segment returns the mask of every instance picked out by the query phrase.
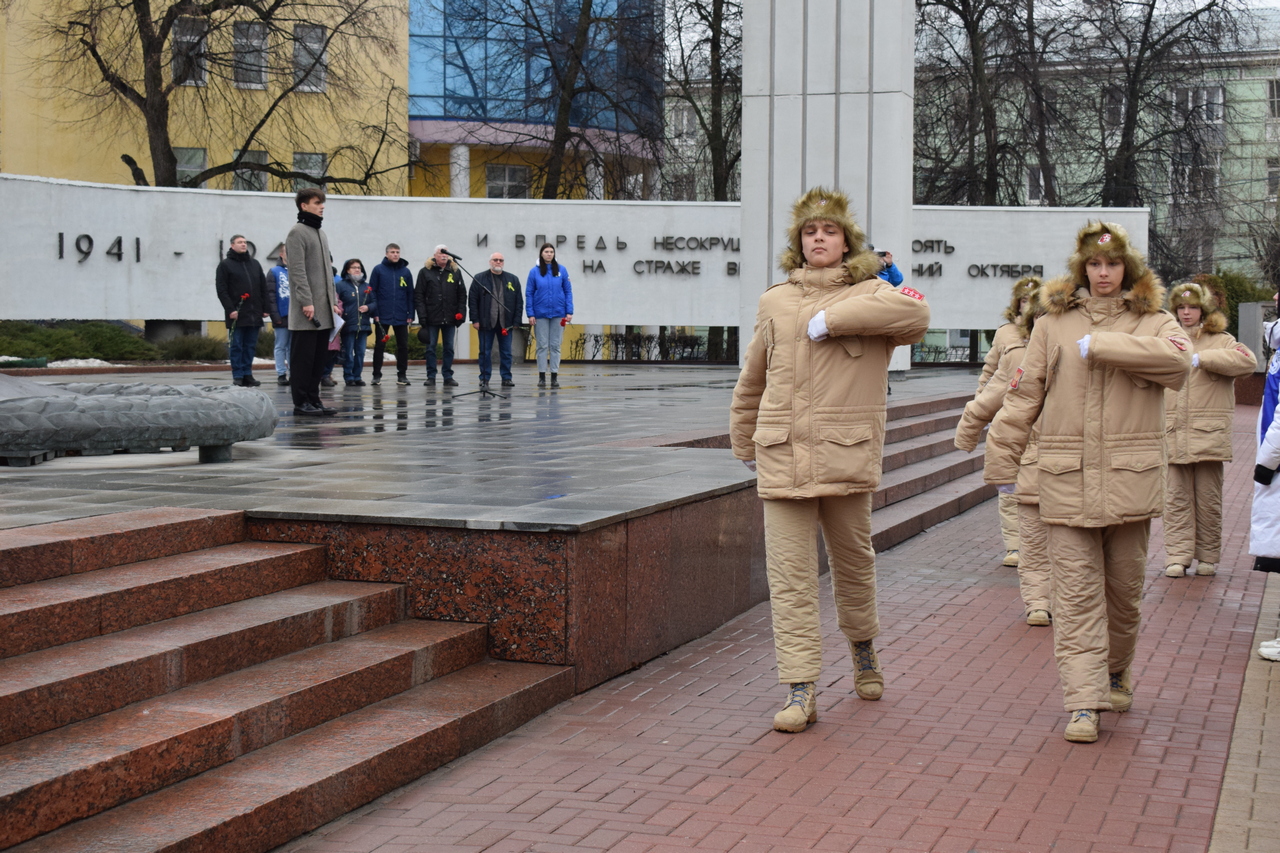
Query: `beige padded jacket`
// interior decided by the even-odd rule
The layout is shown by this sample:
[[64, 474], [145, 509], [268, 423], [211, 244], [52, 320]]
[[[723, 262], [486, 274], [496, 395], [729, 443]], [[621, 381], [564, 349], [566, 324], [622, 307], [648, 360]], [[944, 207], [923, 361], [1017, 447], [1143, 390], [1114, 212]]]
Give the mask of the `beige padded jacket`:
[[[990, 380], [966, 406], [957, 428], [954, 443], [962, 451], [971, 452], [976, 448], [983, 429], [992, 421], [1002, 406], [1026, 354], [1026, 342], [1021, 339], [1007, 345]], [[1019, 463], [1015, 496], [1019, 503], [1033, 505], [1039, 502], [1037, 469], [1039, 428], [1037, 424], [1033, 429]]]
[[[1163, 511], [1164, 433], [1163, 388], [1180, 388], [1185, 381], [1191, 358], [1191, 342], [1173, 317], [1162, 309], [1164, 290], [1150, 270], [1118, 297], [1091, 297], [1086, 286], [1076, 289], [1070, 277], [1049, 282], [1042, 293], [1048, 312], [1036, 322], [1021, 369], [989, 431], [986, 445], [985, 480], [997, 484], [1016, 482], [1020, 462], [1034, 424], [1040, 419], [1039, 466], [1040, 514], [1045, 523], [1084, 527], [1105, 527], [1156, 517]], [[1090, 334], [1087, 357], [1081, 357], [1079, 341]]]
[[1022, 337], [1017, 324], [1013, 322], [1007, 322], [995, 330], [990, 348], [985, 358], [983, 368], [977, 388], [978, 392], [982, 391], [997, 370], [1001, 358], [1004, 352], [1008, 347], [1022, 343]]
[[1180, 390], [1165, 390], [1167, 461], [1172, 464], [1190, 464], [1202, 461], [1230, 461], [1232, 457], [1232, 428], [1235, 404], [1235, 377], [1251, 374], [1256, 370], [1257, 362], [1254, 353], [1225, 331], [1226, 322], [1223, 313], [1215, 311], [1196, 329], [1189, 331], [1194, 353], [1199, 356], [1199, 367], [1192, 367], [1187, 381]]
[[[757, 461], [758, 494], [767, 499], [811, 498], [873, 491], [880, 485], [888, 363], [894, 347], [919, 342], [929, 327], [929, 308], [922, 295], [908, 287], [896, 288], [874, 276], [880, 263], [872, 253], [863, 253], [839, 269], [799, 268], [761, 296], [753, 334], [734, 393], [731, 410], [731, 442], [736, 458]], [[809, 320], [824, 309], [830, 337], [816, 343], [807, 336]]]

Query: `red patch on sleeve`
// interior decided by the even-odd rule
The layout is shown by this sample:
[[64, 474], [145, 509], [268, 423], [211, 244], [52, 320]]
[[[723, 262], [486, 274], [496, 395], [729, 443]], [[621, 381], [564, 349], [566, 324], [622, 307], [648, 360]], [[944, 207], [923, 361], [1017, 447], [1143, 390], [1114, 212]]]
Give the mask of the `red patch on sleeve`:
[[1014, 376], [1010, 383], [1010, 390], [1016, 390], [1019, 386], [1020, 380], [1023, 375], [1024, 370], [1020, 367], [1017, 368]]
[[1182, 339], [1177, 337], [1171, 336], [1168, 339], [1171, 343], [1181, 351], [1187, 351], [1187, 343]]
[[910, 297], [920, 301], [924, 301], [924, 295], [920, 292], [908, 286], [900, 287], [900, 292]]
[[1249, 355], [1249, 352], [1246, 347], [1242, 344], [1238, 344], [1236, 349], [1243, 354]]

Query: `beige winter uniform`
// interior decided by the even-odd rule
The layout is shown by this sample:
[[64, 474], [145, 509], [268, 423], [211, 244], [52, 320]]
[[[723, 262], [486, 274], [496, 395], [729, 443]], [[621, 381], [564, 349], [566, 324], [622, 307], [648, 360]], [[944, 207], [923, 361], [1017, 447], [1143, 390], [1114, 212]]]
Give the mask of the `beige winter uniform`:
[[[1013, 505], [1014, 520], [1018, 527], [1018, 538], [1021, 545], [1018, 568], [1020, 593], [1024, 604], [1024, 616], [1034, 610], [1052, 611], [1052, 583], [1046, 548], [1046, 533], [1039, 514], [1035, 472], [1038, 446], [1036, 430], [1034, 429], [1019, 464], [1016, 494], [999, 494], [1000, 499], [1008, 498]], [[1017, 342], [1007, 345], [992, 378], [966, 407], [957, 428], [955, 442], [958, 449], [968, 452], [976, 448], [982, 429], [988, 425], [1000, 409], [1024, 359], [1027, 344], [1020, 337]]]
[[1225, 331], [1226, 319], [1220, 311], [1209, 312], [1200, 326], [1187, 331], [1200, 366], [1191, 369], [1187, 383], [1178, 391], [1165, 391], [1165, 434], [1168, 464], [1163, 521], [1167, 562], [1189, 567], [1193, 560], [1214, 564], [1220, 562], [1221, 541], [1223, 462], [1232, 460], [1231, 437], [1235, 403], [1234, 378], [1254, 372], [1257, 364], [1255, 354]]
[[[1038, 320], [1029, 342], [1017, 388], [1011, 388], [987, 438], [985, 478], [992, 483], [1013, 483], [1033, 425], [1040, 419], [1039, 472], [1040, 515], [1046, 524], [1054, 591], [1055, 651], [1067, 709], [1111, 709], [1109, 674], [1124, 671], [1132, 661], [1140, 617], [1139, 609], [1150, 519], [1163, 508], [1164, 428], [1163, 388], [1181, 388], [1190, 363], [1190, 341], [1172, 316], [1161, 310], [1165, 290], [1143, 265], [1135, 282], [1116, 297], [1092, 297], [1081, 273], [1047, 283], [1041, 294], [1049, 312]], [[1091, 226], [1080, 233], [1078, 255], [1092, 251], [1085, 245], [1107, 229]], [[1077, 342], [1091, 335], [1084, 358]]]
[[1001, 357], [1009, 346], [1021, 344], [1022, 340], [1017, 324], [1013, 322], [1007, 322], [996, 329], [992, 341], [991, 346], [986, 355], [983, 368], [976, 391], [981, 392], [991, 379], [998, 367]]
[[[792, 269], [786, 281], [770, 288], [761, 296], [754, 332], [734, 394], [731, 412], [731, 444], [738, 459], [757, 461], [758, 494], [765, 499], [766, 549], [780, 682], [816, 681], [822, 667], [817, 582], [816, 528], [820, 523], [827, 546], [840, 628], [851, 641], [868, 640], [877, 634], [874, 555], [870, 540], [871, 493], [880, 485], [888, 363], [894, 347], [921, 341], [929, 325], [929, 310], [922, 295], [909, 288], [898, 289], [874, 277], [881, 263], [872, 252], [856, 252], [844, 267], [817, 269], [806, 266]], [[809, 320], [824, 309], [830, 337], [816, 342], [808, 337]]]

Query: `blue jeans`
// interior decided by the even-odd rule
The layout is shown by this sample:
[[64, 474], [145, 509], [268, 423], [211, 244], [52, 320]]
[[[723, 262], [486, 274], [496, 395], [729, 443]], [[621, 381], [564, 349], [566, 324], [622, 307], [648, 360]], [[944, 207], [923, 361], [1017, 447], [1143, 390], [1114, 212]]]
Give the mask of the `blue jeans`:
[[342, 350], [344, 366], [344, 380], [349, 382], [361, 379], [361, 375], [367, 344], [368, 330], [357, 330], [348, 332], [345, 327], [341, 333], [342, 339]]
[[287, 326], [274, 326], [275, 343], [274, 348], [274, 355], [276, 372], [281, 376], [287, 375], [289, 370], [290, 334]]
[[479, 339], [479, 347], [478, 360], [481, 382], [488, 382], [492, 372], [492, 351], [494, 339], [497, 338], [499, 349], [499, 367], [502, 380], [512, 380], [512, 337], [509, 330], [507, 335], [502, 335], [498, 329], [480, 329], [478, 333]]
[[440, 372], [444, 379], [451, 379], [453, 375], [454, 344], [456, 327], [452, 325], [434, 326], [424, 325], [426, 351], [425, 356], [428, 380], [435, 378], [437, 371], [437, 365], [436, 344], [438, 339], [443, 341], [443, 361]]
[[252, 366], [255, 353], [257, 340], [261, 330], [260, 326], [233, 327], [229, 339], [229, 354], [233, 378], [248, 377], [252, 375]]
[[536, 352], [539, 373], [546, 373], [549, 365], [551, 373], [559, 373], [561, 343], [565, 328], [560, 323], [562, 317], [548, 317], [536, 316], [535, 320]]

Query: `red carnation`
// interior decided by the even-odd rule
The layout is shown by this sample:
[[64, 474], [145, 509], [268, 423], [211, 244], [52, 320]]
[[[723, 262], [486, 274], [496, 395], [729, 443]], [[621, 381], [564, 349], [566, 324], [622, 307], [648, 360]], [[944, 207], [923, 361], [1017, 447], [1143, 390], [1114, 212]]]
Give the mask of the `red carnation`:
[[501, 330], [501, 335], [504, 336], [508, 336], [508, 330], [504, 328], [504, 329]]
[[455, 320], [459, 321], [463, 320], [463, 314], [461, 313], [456, 313], [455, 316]]
[[567, 325], [567, 318], [561, 318], [560, 323], [561, 326], [563, 327]]

